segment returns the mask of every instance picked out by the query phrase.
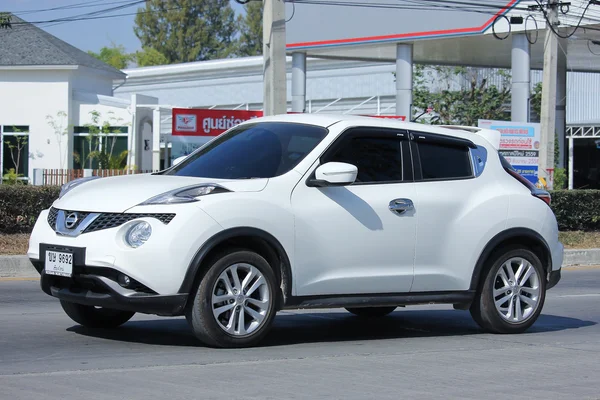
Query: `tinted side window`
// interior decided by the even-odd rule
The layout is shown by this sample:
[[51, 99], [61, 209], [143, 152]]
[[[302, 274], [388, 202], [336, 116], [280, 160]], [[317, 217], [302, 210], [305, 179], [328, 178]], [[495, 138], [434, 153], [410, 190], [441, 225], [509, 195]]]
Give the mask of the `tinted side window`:
[[420, 142], [418, 148], [422, 171], [422, 177], [424, 180], [431, 179], [441, 179], [464, 178], [473, 176], [472, 169], [471, 160], [468, 148], [461, 146], [450, 146], [433, 143], [424, 143]]
[[335, 151], [335, 153], [328, 157], [324, 162], [343, 162], [355, 165], [358, 169], [357, 183], [366, 183], [381, 182], [400, 181], [403, 179], [402, 168], [402, 159], [400, 141], [393, 137], [388, 138], [364, 137], [349, 137], [343, 141], [340, 148]]

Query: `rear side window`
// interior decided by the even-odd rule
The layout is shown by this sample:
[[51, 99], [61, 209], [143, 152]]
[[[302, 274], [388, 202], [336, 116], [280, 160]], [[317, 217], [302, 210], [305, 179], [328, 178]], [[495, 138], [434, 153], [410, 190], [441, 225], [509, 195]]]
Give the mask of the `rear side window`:
[[323, 162], [343, 162], [355, 165], [358, 169], [357, 183], [371, 183], [400, 181], [403, 179], [402, 162], [402, 158], [400, 140], [394, 137], [385, 138], [367, 137], [349, 137], [342, 142], [339, 149], [330, 156]]
[[423, 180], [442, 180], [468, 178], [473, 177], [472, 161], [468, 147], [464, 146], [454, 146], [436, 143], [427, 143], [419, 142], [417, 148], [418, 148]]

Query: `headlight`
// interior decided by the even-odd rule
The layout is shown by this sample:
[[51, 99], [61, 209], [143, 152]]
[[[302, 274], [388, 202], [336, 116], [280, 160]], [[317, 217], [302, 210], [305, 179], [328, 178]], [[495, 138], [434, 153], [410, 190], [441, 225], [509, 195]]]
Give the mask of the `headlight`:
[[204, 184], [202, 185], [193, 186], [185, 188], [181, 188], [164, 193], [149, 199], [140, 204], [141, 205], [174, 204], [199, 201], [198, 197], [216, 193], [230, 192], [226, 189], [216, 184]]
[[131, 226], [128, 230], [125, 236], [125, 240], [128, 245], [133, 248], [136, 248], [144, 244], [150, 237], [152, 233], [152, 229], [150, 224], [144, 221], [141, 221]]
[[62, 185], [61, 190], [59, 195], [59, 199], [63, 197], [64, 195], [75, 187], [90, 180], [96, 179], [101, 177], [96, 176], [93, 176], [89, 177], [79, 178]]

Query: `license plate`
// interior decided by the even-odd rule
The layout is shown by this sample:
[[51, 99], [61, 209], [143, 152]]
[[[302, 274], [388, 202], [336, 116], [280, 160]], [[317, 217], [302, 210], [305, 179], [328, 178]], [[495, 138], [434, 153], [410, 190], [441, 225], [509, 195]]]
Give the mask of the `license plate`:
[[73, 254], [55, 251], [46, 250], [45, 271], [47, 274], [65, 277], [71, 277], [73, 269]]

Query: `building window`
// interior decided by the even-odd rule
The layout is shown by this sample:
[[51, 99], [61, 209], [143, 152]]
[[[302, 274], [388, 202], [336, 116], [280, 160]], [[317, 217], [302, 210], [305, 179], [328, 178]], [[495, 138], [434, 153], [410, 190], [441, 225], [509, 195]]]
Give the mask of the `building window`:
[[99, 133], [99, 129], [87, 126], [75, 126], [74, 131], [73, 164], [74, 169], [122, 169], [127, 165], [128, 143], [128, 131], [127, 127], [108, 127], [105, 132]]
[[4, 125], [0, 127], [0, 137], [2, 145], [1, 152], [1, 157], [2, 173], [6, 174], [13, 170], [21, 178], [27, 178], [29, 165], [29, 126], [19, 125]]

